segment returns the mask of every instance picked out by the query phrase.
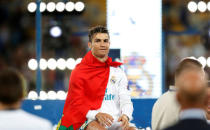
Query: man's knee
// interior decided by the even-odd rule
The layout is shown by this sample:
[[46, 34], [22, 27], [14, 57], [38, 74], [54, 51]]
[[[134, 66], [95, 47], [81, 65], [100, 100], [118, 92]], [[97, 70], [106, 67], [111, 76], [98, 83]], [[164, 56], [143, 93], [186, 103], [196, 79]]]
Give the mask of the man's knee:
[[85, 130], [106, 130], [106, 128], [101, 125], [96, 121], [91, 121], [93, 122], [90, 122], [87, 126]]

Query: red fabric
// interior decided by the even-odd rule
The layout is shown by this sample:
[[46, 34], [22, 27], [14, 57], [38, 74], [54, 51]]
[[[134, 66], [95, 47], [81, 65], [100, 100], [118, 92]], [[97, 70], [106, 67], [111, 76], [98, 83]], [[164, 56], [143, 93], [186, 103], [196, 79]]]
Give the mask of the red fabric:
[[79, 63], [73, 71], [72, 71], [69, 84], [69, 88], [67, 98], [64, 107], [63, 116], [61, 120], [61, 125], [68, 127], [72, 125], [74, 129], [78, 129], [85, 121], [86, 119], [86, 115], [89, 110], [95, 110], [100, 108], [103, 100], [108, 81], [110, 69], [110, 66], [117, 67], [121, 65], [123, 63], [116, 62], [112, 62], [112, 60], [109, 56], [105, 63], [101, 62], [94, 57], [91, 52], [90, 50], [83, 59], [80, 64]]

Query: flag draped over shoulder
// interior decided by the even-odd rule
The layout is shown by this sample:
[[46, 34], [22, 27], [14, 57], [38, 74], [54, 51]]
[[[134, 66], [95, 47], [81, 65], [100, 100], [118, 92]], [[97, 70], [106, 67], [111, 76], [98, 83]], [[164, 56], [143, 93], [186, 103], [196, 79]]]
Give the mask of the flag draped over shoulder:
[[95, 110], [100, 108], [104, 97], [108, 81], [110, 69], [110, 66], [117, 67], [121, 65], [123, 63], [116, 62], [112, 62], [112, 60], [109, 56], [105, 63], [101, 62], [92, 55], [91, 51], [89, 51], [85, 56], [81, 62], [81, 63], [76, 66], [76, 68], [72, 71], [69, 83], [69, 88], [67, 98], [65, 103], [63, 112], [63, 116], [61, 120], [61, 125], [59, 129], [60, 130], [69, 129], [69, 130], [73, 129], [75, 130], [79, 129], [81, 125], [85, 122], [86, 118], [86, 115], [89, 110]]

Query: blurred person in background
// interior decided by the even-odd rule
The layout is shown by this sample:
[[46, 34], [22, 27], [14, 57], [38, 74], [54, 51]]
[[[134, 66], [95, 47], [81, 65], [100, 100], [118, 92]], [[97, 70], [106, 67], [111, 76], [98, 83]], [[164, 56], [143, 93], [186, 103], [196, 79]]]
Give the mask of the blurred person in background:
[[111, 130], [120, 129], [135, 129], [135, 125], [130, 124], [130, 120], [132, 119], [133, 107], [129, 93], [127, 87], [128, 82], [125, 73], [118, 67], [122, 64], [118, 62], [112, 62], [112, 59], [108, 56], [110, 44], [108, 31], [105, 27], [101, 26], [97, 26], [90, 29], [89, 34], [89, 41], [88, 45], [90, 50], [72, 72], [70, 79], [69, 89], [63, 112], [63, 116], [61, 119], [61, 124], [57, 125], [59, 130], [65, 130], [69, 129], [73, 130], [79, 129], [94, 130], [98, 129], [103, 130], [107, 128]]
[[155, 103], [152, 110], [152, 129], [154, 130], [158, 130], [163, 129], [174, 124], [179, 120], [180, 106], [176, 99], [176, 90], [180, 87], [176, 84], [179, 82], [179, 78], [178, 78], [181, 72], [183, 72], [187, 70], [192, 70], [197, 69], [201, 71], [204, 71], [200, 62], [194, 59], [190, 58], [184, 58], [179, 64], [175, 72], [175, 86], [170, 86], [169, 90], [165, 93], [159, 97], [159, 98]]
[[21, 110], [21, 104], [23, 99], [24, 99], [26, 83], [24, 78], [20, 73], [13, 69], [5, 69], [0, 72], [0, 129], [3, 130], [52, 130], [52, 126], [50, 122], [50, 121], [47, 120], [31, 114]]
[[207, 77], [203, 69], [200, 68], [196, 66], [194, 67], [184, 66], [184, 71], [182, 66], [180, 69], [176, 70], [176, 86], [178, 87], [176, 97], [181, 107], [181, 111], [179, 115], [179, 121], [175, 124], [165, 129], [166, 130], [210, 130], [210, 125], [207, 123], [206, 118], [206, 109], [208, 97], [207, 94], [207, 85], [208, 87], [207, 81]]
[[180, 110], [180, 106], [176, 100], [176, 87], [171, 85], [169, 88], [169, 90], [158, 98], [158, 99], [155, 103], [152, 110], [152, 121], [151, 119], [152, 125], [152, 129], [155, 130], [159, 130], [165, 128], [170, 125], [176, 123], [178, 121], [178, 117]]
[[208, 103], [206, 115], [207, 120], [210, 125], [210, 81], [208, 81], [208, 90], [207, 88], [208, 96]]

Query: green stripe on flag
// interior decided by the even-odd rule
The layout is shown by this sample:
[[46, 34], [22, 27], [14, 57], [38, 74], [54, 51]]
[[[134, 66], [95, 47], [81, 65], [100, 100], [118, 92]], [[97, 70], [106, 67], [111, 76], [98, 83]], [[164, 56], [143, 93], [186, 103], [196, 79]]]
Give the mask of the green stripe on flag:
[[61, 125], [59, 128], [59, 130], [74, 130], [73, 127], [73, 125], [71, 125], [71, 126], [67, 128], [67, 127]]

